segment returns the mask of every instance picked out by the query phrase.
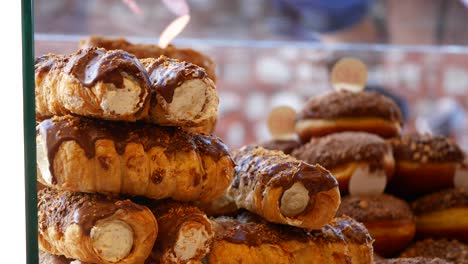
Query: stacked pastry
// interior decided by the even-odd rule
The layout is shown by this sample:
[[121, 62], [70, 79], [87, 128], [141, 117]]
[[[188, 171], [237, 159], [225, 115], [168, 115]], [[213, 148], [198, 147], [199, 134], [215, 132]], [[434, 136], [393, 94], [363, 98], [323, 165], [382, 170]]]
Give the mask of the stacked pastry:
[[[377, 253], [386, 257], [395, 257], [416, 238], [456, 239], [467, 242], [468, 218], [466, 214], [468, 197], [466, 189], [468, 182], [468, 166], [466, 156], [454, 142], [442, 136], [416, 135], [400, 135], [402, 122], [401, 114], [396, 104], [389, 98], [377, 93], [364, 91], [356, 92], [342, 90], [329, 92], [309, 99], [303, 109], [295, 117], [295, 136], [301, 140], [279, 138], [263, 143], [265, 147], [280, 150], [308, 163], [321, 165], [332, 172], [339, 182], [340, 192], [343, 197], [337, 216], [348, 215], [363, 223], [375, 240], [374, 248]], [[423, 257], [427, 255], [413, 255], [412, 257]]]
[[[195, 127], [217, 116], [218, 99], [214, 83], [200, 66], [163, 56], [141, 60], [123, 50], [107, 50], [99, 48], [86, 48], [69, 55], [46, 55], [36, 59], [36, 107], [38, 119], [37, 132], [37, 155], [38, 181], [45, 186], [38, 193], [39, 245], [44, 254], [61, 255], [63, 259], [73, 259], [88, 263], [183, 263], [198, 261], [206, 255], [214, 234], [211, 223], [202, 211], [183, 202], [209, 202], [222, 195], [233, 178], [234, 165], [226, 146], [216, 136], [189, 132], [185, 128]], [[154, 202], [166, 198], [181, 202]], [[133, 198], [138, 196], [146, 197], [149, 201]]]

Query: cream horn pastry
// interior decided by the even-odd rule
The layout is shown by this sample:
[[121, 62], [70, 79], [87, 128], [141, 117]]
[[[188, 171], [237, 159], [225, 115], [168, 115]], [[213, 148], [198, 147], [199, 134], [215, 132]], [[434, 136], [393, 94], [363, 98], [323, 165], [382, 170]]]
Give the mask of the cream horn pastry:
[[40, 119], [58, 115], [73, 114], [112, 120], [133, 121], [140, 119], [148, 114], [151, 86], [145, 68], [136, 57], [122, 50], [107, 51], [103, 49], [91, 48], [80, 50], [68, 56], [49, 54], [36, 59], [35, 72], [36, 113]]
[[122, 194], [133, 196], [144, 196], [155, 199], [171, 198], [182, 201], [198, 201], [207, 202], [215, 199], [223, 194], [233, 178], [234, 165], [227, 148], [223, 142], [215, 136], [189, 133], [175, 127], [162, 127], [150, 124], [113, 122], [69, 116], [46, 119], [37, 126], [37, 148], [38, 180], [45, 185], [59, 189], [78, 192], [92, 192]]
[[211, 242], [214, 236], [214, 232], [212, 224], [205, 214], [197, 207], [182, 203], [168, 200], [153, 201], [142, 202], [151, 209], [158, 222], [159, 230], [158, 236], [150, 257], [146, 260], [145, 264], [159, 263], [163, 264], [168, 263], [198, 263], [209, 251]]
[[318, 165], [312, 165], [298, 160], [280, 151], [274, 151], [255, 146], [244, 146], [234, 154], [234, 160], [237, 165], [235, 177], [228, 191], [232, 196], [237, 206], [248, 210], [259, 215], [272, 222], [291, 225], [308, 229], [320, 229], [334, 217], [340, 202], [340, 197], [337, 181], [330, 172]]
[[157, 58], [162, 55], [180, 60], [189, 62], [199, 66], [205, 69], [209, 77], [214, 81], [216, 80], [215, 69], [215, 64], [211, 58], [204, 54], [189, 48], [181, 48], [171, 45], [165, 48], [161, 48], [157, 45], [153, 44], [137, 44], [128, 42], [125, 38], [108, 38], [101, 36], [94, 35], [80, 41], [79, 46], [81, 48], [99, 47], [109, 50], [124, 50], [132, 54], [141, 59], [148, 58]]
[[98, 194], [73, 193], [46, 188], [38, 192], [38, 220], [39, 248], [45, 252], [58, 255], [62, 255], [69, 258], [92, 263], [142, 263], [149, 256], [158, 232], [158, 226], [155, 218], [149, 209], [128, 200], [118, 200]]
[[221, 217], [213, 219], [216, 235], [210, 252], [206, 258], [206, 263], [265, 263], [269, 264], [282, 263], [309, 263], [313, 264], [324, 263], [364, 263], [372, 263], [372, 239], [364, 227], [350, 218], [345, 217], [336, 219], [319, 230], [311, 232], [299, 228], [268, 223], [260, 218], [249, 214], [242, 214], [236, 218], [226, 217]]
[[214, 83], [207, 75], [204, 69], [188, 62], [184, 62], [163, 56], [156, 59], [152, 58], [141, 60], [147, 70], [152, 88], [152, 98], [149, 119], [153, 122], [162, 125], [168, 125], [172, 126], [177, 125], [186, 127], [189, 126], [198, 126], [217, 116], [217, 112], [219, 101]]

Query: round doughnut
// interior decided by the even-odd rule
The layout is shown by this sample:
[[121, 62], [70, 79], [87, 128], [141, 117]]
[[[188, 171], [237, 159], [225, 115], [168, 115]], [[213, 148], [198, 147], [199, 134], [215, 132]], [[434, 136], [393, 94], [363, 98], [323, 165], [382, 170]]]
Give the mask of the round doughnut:
[[404, 257], [408, 258], [415, 257], [438, 258], [444, 259], [451, 262], [456, 263], [468, 263], [468, 245], [462, 243], [456, 240], [452, 240], [442, 239], [440, 240], [427, 239], [420, 241], [416, 242], [412, 245], [407, 248], [401, 253], [400, 257]]
[[417, 257], [415, 258], [401, 258], [383, 259], [375, 260], [375, 264], [453, 264], [453, 262], [450, 262], [446, 260], [438, 258], [427, 258]]
[[292, 151], [300, 146], [301, 146], [301, 142], [297, 139], [272, 139], [270, 140], [259, 143], [261, 144], [258, 145], [266, 149], [273, 150], [278, 150], [283, 152], [284, 153], [289, 155]]
[[376, 135], [364, 132], [341, 132], [318, 138], [312, 138], [309, 143], [295, 149], [292, 153], [294, 157], [312, 164], [320, 164], [331, 172], [338, 181], [342, 196], [349, 192], [351, 178], [358, 174], [361, 176], [371, 179], [378, 177], [386, 177], [383, 182], [374, 186], [367, 184], [359, 186], [362, 190], [353, 190], [352, 194], [369, 194], [367, 191], [375, 191], [371, 194], [379, 194], [383, 193], [387, 181], [393, 175], [394, 169], [394, 161], [390, 145], [383, 139]]
[[414, 217], [409, 206], [405, 201], [390, 195], [384, 194], [376, 196], [348, 196], [343, 198], [336, 216], [347, 215], [364, 224], [375, 241], [373, 245], [376, 253], [384, 257], [390, 257], [397, 253], [410, 243], [414, 237], [416, 228]]
[[386, 138], [399, 135], [401, 131], [402, 121], [402, 115], [399, 108], [395, 102], [389, 98], [376, 92], [363, 91], [361, 92], [337, 91], [332, 91], [309, 99], [302, 111], [297, 114], [296, 119], [295, 129], [302, 141], [306, 142], [312, 137], [317, 137], [342, 131], [363, 131], [376, 134]]
[[413, 134], [395, 138], [389, 140], [392, 147], [395, 160], [395, 173], [388, 185], [388, 191], [398, 196], [410, 198], [423, 194], [454, 187], [454, 177], [458, 166], [461, 165], [464, 159], [464, 155], [462, 151], [456, 143], [445, 137], [427, 135]]
[[412, 209], [416, 217], [417, 235], [419, 237], [454, 238], [464, 242], [468, 242], [468, 189], [464, 188], [459, 188], [455, 189], [449, 189], [427, 195], [415, 201], [411, 205]]

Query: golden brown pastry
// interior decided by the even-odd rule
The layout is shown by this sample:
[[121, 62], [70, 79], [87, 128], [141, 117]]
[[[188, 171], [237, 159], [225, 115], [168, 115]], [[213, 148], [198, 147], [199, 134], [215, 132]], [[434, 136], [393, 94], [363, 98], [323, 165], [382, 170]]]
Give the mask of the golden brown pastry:
[[454, 179], [457, 167], [461, 165], [464, 159], [464, 155], [462, 151], [456, 143], [445, 137], [439, 136], [413, 134], [391, 139], [390, 142], [392, 146], [396, 165], [395, 174], [389, 183], [388, 190], [396, 195], [406, 197], [414, 197], [418, 195], [432, 192], [447, 188], [454, 188]]
[[438, 258], [427, 258], [418, 257], [414, 258], [403, 258], [383, 259], [375, 261], [375, 264], [454, 264], [454, 262], [450, 262], [446, 260]]
[[150, 256], [145, 262], [146, 264], [159, 263], [163, 264], [170, 263], [178, 263], [182, 264], [189, 263], [197, 263], [209, 252], [214, 233], [211, 222], [201, 210], [196, 207], [178, 202], [167, 200], [159, 201], [147, 201], [143, 202], [153, 213], [158, 221], [159, 231], [157, 239]]
[[244, 146], [234, 154], [234, 160], [237, 165], [235, 177], [227, 192], [234, 200], [238, 208], [243, 208], [259, 215], [272, 222], [290, 225], [305, 228], [309, 230], [321, 228], [333, 218], [340, 203], [340, 196], [337, 182], [331, 173], [320, 166], [315, 166], [298, 160], [279, 151], [274, 151], [255, 146]]
[[400, 110], [394, 101], [376, 92], [367, 92], [333, 91], [309, 99], [302, 111], [297, 115], [296, 122], [296, 131], [303, 142], [307, 142], [311, 137], [318, 137], [333, 133], [345, 131], [362, 131], [376, 134], [385, 138], [392, 137], [399, 135], [401, 131], [402, 121], [402, 116]]
[[47, 186], [70, 191], [124, 194], [135, 196], [144, 196], [155, 199], [170, 198], [182, 201], [196, 201], [208, 202], [222, 195], [233, 178], [234, 165], [226, 146], [215, 136], [191, 134], [176, 127], [161, 127], [149, 124], [114, 122], [68, 116], [46, 119], [37, 126], [37, 144], [38, 180]]
[[420, 237], [445, 238], [454, 238], [468, 243], [468, 190], [464, 188], [459, 188], [455, 189], [449, 189], [427, 195], [411, 203], [413, 211], [416, 216], [416, 221], [417, 235]]
[[395, 164], [390, 145], [383, 139], [376, 135], [363, 132], [340, 132], [317, 138], [312, 138], [310, 142], [294, 150], [292, 154], [294, 157], [312, 164], [319, 164], [331, 172], [339, 182], [341, 194], [344, 195], [351, 191], [351, 194], [381, 194], [384, 190], [388, 179], [392, 177]]
[[219, 101], [214, 83], [207, 75], [203, 68], [197, 66], [191, 63], [183, 62], [163, 56], [156, 59], [153, 58], [143, 59], [142, 62], [146, 68], [152, 88], [152, 100], [149, 117], [149, 121], [162, 125], [177, 126], [199, 126], [217, 116]]
[[49, 54], [36, 59], [35, 71], [36, 97], [36, 111], [38, 118], [42, 119], [56, 115], [74, 114], [111, 120], [134, 121], [148, 115], [149, 103], [151, 88], [145, 68], [136, 57], [124, 51], [118, 50], [108, 51], [101, 49], [91, 48], [80, 50], [73, 54], [66, 56]]
[[158, 232], [158, 226], [155, 218], [149, 209], [128, 200], [116, 200], [103, 195], [65, 192], [46, 188], [38, 192], [38, 219], [39, 249], [45, 252], [91, 263], [142, 263], [149, 256]]
[[395, 197], [385, 194], [374, 196], [348, 196], [343, 198], [336, 216], [347, 215], [364, 224], [375, 241], [373, 245], [376, 253], [382, 256], [387, 257], [393, 256], [400, 251], [411, 242], [415, 235], [416, 230], [415, 219], [408, 204], [404, 201]]
[[171, 45], [165, 48], [160, 48], [159, 46], [152, 44], [136, 44], [128, 42], [125, 38], [106, 38], [102, 36], [98, 36], [94, 35], [80, 41], [79, 46], [81, 48], [97, 47], [104, 48], [108, 50], [114, 50], [118, 49], [126, 51], [133, 54], [140, 59], [147, 58], [157, 58], [162, 55], [182, 61], [190, 62], [205, 69], [209, 77], [214, 81], [216, 80], [215, 69], [215, 64], [211, 58], [206, 55], [192, 49], [179, 48]]
[[440, 240], [427, 239], [420, 241], [416, 242], [401, 253], [400, 257], [404, 257], [408, 258], [413, 257], [438, 258], [447, 260], [457, 264], [463, 264], [468, 263], [468, 245], [461, 243], [456, 240], [448, 240], [444, 239]]
[[213, 219], [216, 235], [210, 252], [206, 258], [206, 262], [211, 264], [220, 263], [236, 263], [255, 264], [298, 263], [321, 264], [326, 263], [333, 264], [337, 263], [368, 264], [373, 263], [372, 256], [372, 240], [367, 231], [363, 226], [350, 218], [345, 217], [336, 219], [321, 229], [309, 233], [303, 229], [288, 226], [271, 224], [256, 216], [248, 214], [242, 214], [236, 218], [222, 217]]
[[215, 130], [217, 122], [217, 118], [216, 116], [212, 116], [212, 117], [199, 125], [198, 126], [186, 127], [182, 128], [185, 130], [194, 133], [199, 133], [212, 134]]

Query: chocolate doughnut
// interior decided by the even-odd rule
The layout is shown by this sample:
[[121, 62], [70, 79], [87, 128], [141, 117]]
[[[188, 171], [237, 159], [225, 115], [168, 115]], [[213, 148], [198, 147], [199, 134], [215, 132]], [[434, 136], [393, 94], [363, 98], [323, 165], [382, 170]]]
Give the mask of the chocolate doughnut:
[[[377, 187], [378, 192], [372, 194], [378, 194], [383, 193], [386, 181], [393, 175], [394, 167], [394, 161], [390, 145], [385, 140], [378, 136], [364, 132], [342, 132], [329, 135], [319, 138], [312, 138], [310, 142], [294, 150], [291, 155], [312, 164], [318, 163], [328, 169], [335, 177], [339, 183], [341, 193], [344, 194], [348, 193], [352, 176], [365, 174], [371, 179], [375, 178], [379, 176], [384, 178], [380, 188], [369, 184], [373, 192]], [[363, 190], [364, 194], [368, 194], [367, 190]], [[359, 186], [362, 190], [364, 186]]]
[[464, 188], [458, 188], [456, 189], [450, 189], [427, 195], [415, 201], [411, 205], [414, 213], [416, 217], [417, 235], [421, 237], [436, 237], [455, 238], [468, 243], [468, 190]]
[[409, 205], [404, 201], [391, 195], [383, 194], [376, 196], [348, 196], [343, 198], [337, 213], [337, 216], [347, 215], [364, 224], [373, 238], [375, 239], [374, 246], [374, 251], [378, 254], [385, 257], [392, 256], [397, 253], [410, 243], [415, 234], [415, 221]]
[[357, 93], [346, 91], [333, 91], [309, 99], [302, 111], [296, 116], [296, 130], [302, 141], [306, 141], [313, 137], [321, 136], [342, 131], [363, 131], [377, 134], [386, 138], [396, 136], [400, 134], [402, 123], [402, 116], [400, 110], [394, 101], [387, 97], [378, 93], [365, 91]]
[[395, 173], [388, 185], [388, 191], [396, 195], [404, 197], [414, 197], [418, 195], [432, 192], [447, 188], [454, 188], [454, 179], [457, 168], [462, 164], [464, 158], [464, 154], [457, 144], [446, 137], [426, 135], [413, 134], [389, 140], [393, 149], [395, 161]]
[[468, 263], [468, 245], [462, 243], [456, 240], [448, 240], [444, 239], [440, 240], [426, 239], [425, 240], [419, 241], [415, 243], [406, 249], [401, 253], [400, 257], [418, 257], [435, 258], [439, 258], [456, 263]]
[[299, 140], [295, 139], [272, 139], [270, 140], [259, 143], [261, 144], [258, 145], [266, 149], [273, 150], [277, 150], [289, 155], [293, 152], [293, 150], [301, 146], [301, 142]]

